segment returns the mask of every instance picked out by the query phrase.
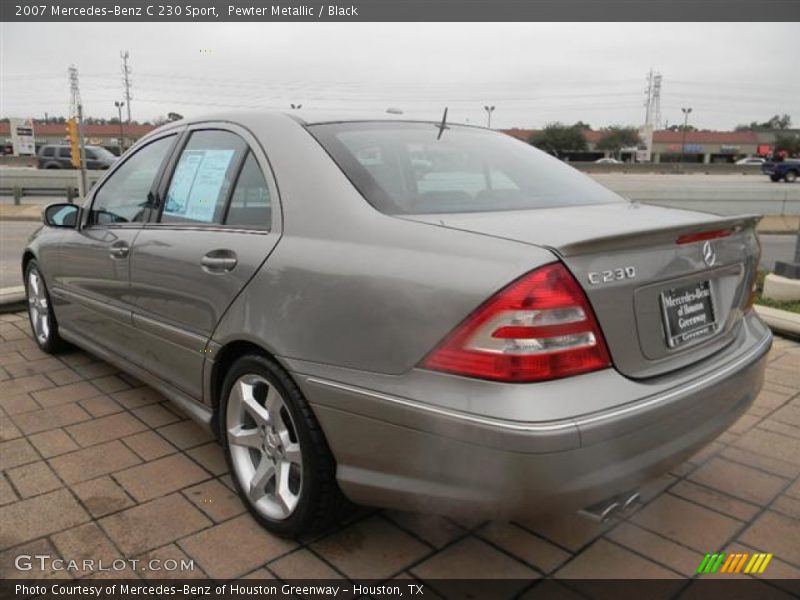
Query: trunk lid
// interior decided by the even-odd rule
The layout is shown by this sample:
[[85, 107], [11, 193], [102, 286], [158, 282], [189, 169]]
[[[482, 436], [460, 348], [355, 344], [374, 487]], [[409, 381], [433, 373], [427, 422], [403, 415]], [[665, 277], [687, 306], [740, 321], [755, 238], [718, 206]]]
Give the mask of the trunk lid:
[[[692, 364], [719, 350], [734, 338], [749, 296], [760, 250], [755, 233], [758, 216], [722, 217], [710, 214], [629, 203], [516, 211], [403, 216], [410, 220], [497, 237], [548, 248], [565, 263], [585, 291], [600, 323], [616, 368], [631, 378], [652, 377]], [[726, 236], [711, 239], [677, 238], [723, 230]]]

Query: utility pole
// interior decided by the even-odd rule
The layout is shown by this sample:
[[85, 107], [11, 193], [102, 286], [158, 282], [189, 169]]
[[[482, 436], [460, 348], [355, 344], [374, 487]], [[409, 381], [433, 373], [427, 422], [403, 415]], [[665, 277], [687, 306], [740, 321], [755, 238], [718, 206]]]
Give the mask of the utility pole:
[[79, 87], [78, 70], [75, 65], [71, 65], [68, 70], [69, 75], [71, 96], [70, 105], [70, 118], [77, 117], [79, 149], [79, 175], [78, 184], [80, 198], [84, 198], [88, 190], [85, 165], [85, 149], [83, 129], [83, 121], [82, 104]]
[[484, 109], [487, 113], [487, 128], [491, 129], [491, 118], [492, 114], [496, 107], [494, 105], [490, 106], [486, 105]]
[[132, 84], [130, 80], [131, 69], [128, 65], [129, 53], [127, 50], [120, 52], [120, 56], [123, 62], [121, 69], [123, 77], [123, 82], [125, 90], [124, 95], [127, 112], [127, 123], [130, 128], [131, 122], [131, 103], [132, 97], [130, 92], [130, 88]]
[[118, 109], [118, 114], [120, 134], [119, 141], [119, 155], [121, 156], [123, 152], [124, 148], [124, 136], [122, 118], [122, 108], [126, 103], [123, 101], [115, 101], [114, 103], [116, 108]]
[[685, 107], [681, 109], [684, 115], [684, 121], [682, 137], [681, 152], [681, 157], [680, 161], [681, 165], [684, 161], [686, 137], [688, 125], [688, 119], [689, 115], [692, 111], [692, 107]]

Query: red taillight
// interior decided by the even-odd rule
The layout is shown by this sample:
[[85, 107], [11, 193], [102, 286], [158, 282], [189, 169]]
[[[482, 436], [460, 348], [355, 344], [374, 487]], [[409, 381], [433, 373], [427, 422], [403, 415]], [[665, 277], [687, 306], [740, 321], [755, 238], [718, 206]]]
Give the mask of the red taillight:
[[676, 243], [679, 244], [686, 244], [694, 242], [703, 241], [719, 238], [730, 236], [734, 231], [733, 229], [721, 229], [719, 230], [715, 230], [683, 235], [677, 238]]
[[475, 311], [438, 345], [421, 363], [424, 368], [480, 378], [512, 382], [529, 382], [556, 379], [609, 367], [611, 363], [604, 339], [588, 301], [580, 286], [561, 263], [552, 263], [527, 274], [499, 292]]

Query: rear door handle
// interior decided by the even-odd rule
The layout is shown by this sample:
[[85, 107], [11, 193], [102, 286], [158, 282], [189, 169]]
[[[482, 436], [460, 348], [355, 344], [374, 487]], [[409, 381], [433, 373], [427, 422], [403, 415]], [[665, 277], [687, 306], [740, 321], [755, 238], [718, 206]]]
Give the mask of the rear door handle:
[[111, 258], [118, 259], [122, 259], [127, 257], [129, 253], [130, 249], [129, 245], [125, 242], [119, 241], [111, 245], [109, 253], [110, 253]]
[[236, 266], [238, 262], [237, 256], [233, 251], [225, 249], [217, 249], [209, 252], [202, 257], [201, 262], [202, 268], [206, 271], [212, 273], [220, 273], [232, 271]]

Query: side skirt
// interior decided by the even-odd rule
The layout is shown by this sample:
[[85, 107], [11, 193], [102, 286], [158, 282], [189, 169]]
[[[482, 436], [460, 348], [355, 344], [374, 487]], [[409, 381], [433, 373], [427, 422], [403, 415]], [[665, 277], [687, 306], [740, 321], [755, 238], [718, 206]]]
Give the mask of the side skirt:
[[60, 328], [59, 333], [64, 339], [108, 362], [142, 381], [160, 392], [189, 417], [194, 420], [205, 429], [216, 435], [211, 425], [213, 414], [211, 409], [177, 389], [168, 383], [147, 371], [99, 345], [66, 329]]

